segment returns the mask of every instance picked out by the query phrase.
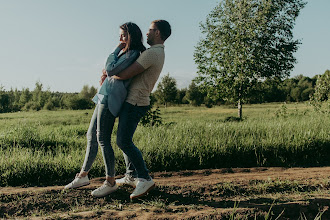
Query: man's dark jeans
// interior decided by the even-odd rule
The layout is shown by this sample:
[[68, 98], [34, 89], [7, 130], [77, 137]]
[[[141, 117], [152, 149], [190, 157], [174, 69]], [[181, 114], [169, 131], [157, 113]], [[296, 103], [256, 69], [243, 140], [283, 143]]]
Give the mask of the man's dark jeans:
[[125, 102], [120, 112], [119, 117], [119, 121], [117, 133], [117, 144], [123, 152], [125, 160], [126, 166], [126, 174], [135, 177], [147, 179], [149, 180], [150, 178], [148, 169], [147, 169], [141, 153], [139, 149], [135, 146], [132, 140], [134, 133], [141, 118], [145, 115], [149, 108], [149, 106], [135, 106], [126, 102]]

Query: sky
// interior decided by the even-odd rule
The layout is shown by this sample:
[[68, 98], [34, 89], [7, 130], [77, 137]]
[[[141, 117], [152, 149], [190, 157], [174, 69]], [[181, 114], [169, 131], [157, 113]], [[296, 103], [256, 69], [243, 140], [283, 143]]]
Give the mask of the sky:
[[[86, 85], [98, 87], [98, 82], [106, 59], [119, 42], [119, 26], [126, 22], [131, 21], [137, 24], [144, 34], [144, 42], [146, 47], [146, 33], [152, 20], [165, 19], [172, 25], [172, 34], [165, 44], [165, 63], [160, 78], [167, 74], [176, 79], [178, 88], [188, 87], [192, 79], [197, 76], [197, 67], [194, 62], [193, 57], [195, 47], [202, 36], [200, 29], [200, 23], [205, 21], [208, 14], [218, 4], [220, 0], [145, 0], [141, 1], [131, 0], [119, 1], [107, 0], [0, 0], [0, 85], [6, 90], [27, 88], [33, 90], [37, 81], [41, 82], [44, 88], [51, 91], [68, 92], [78, 92]], [[302, 43], [296, 55], [297, 63], [290, 76], [302, 75], [312, 77], [318, 74], [323, 74], [330, 66], [330, 12], [330, 0], [308, 0], [306, 5], [297, 19], [294, 31], [295, 39], [300, 39]]]

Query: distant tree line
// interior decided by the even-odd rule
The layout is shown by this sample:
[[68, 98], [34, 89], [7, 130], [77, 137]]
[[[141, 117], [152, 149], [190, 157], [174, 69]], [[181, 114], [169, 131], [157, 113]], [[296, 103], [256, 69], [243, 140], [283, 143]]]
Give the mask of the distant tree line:
[[[36, 82], [34, 90], [30, 91], [27, 87], [21, 90], [13, 89], [6, 91], [0, 85], [0, 113], [20, 111], [36, 110], [37, 111], [43, 109], [47, 110], [66, 109], [71, 109], [75, 110], [82, 109], [91, 109], [96, 105], [91, 101], [98, 90], [92, 86], [84, 85], [81, 91], [77, 93], [52, 92], [48, 89], [44, 90], [41, 82]], [[324, 74], [315, 76], [311, 78], [306, 76], [300, 75], [282, 80], [277, 79], [261, 81], [258, 82], [255, 91], [244, 101], [251, 104], [273, 102], [297, 102], [310, 101], [314, 102], [327, 101], [330, 95], [330, 72], [328, 69]], [[212, 107], [213, 105], [234, 104], [236, 103], [225, 99], [225, 95], [219, 94], [213, 94], [202, 85], [198, 85], [193, 79], [188, 88], [177, 89], [176, 80], [168, 74], [161, 78], [156, 90], [151, 96], [153, 105], [165, 105], [163, 106], [174, 105], [189, 104], [195, 106], [205, 105], [207, 107]]]
[[[245, 102], [250, 104], [274, 102], [300, 102], [312, 100], [315, 100], [315, 96], [318, 96], [317, 100], [323, 101], [328, 100], [329, 94], [330, 83], [329, 79], [330, 75], [330, 71], [328, 70], [322, 75], [317, 75], [311, 78], [306, 76], [300, 75], [282, 80], [275, 78], [257, 82], [254, 91], [246, 98]], [[212, 107], [213, 105], [230, 104], [235, 104], [235, 102], [227, 99], [225, 94], [218, 93], [216, 94], [210, 92], [203, 84], [199, 85], [193, 80], [188, 88], [178, 89], [176, 85], [176, 80], [167, 73], [161, 80], [157, 87], [157, 90], [151, 95], [156, 99], [156, 104], [165, 106], [179, 104], [190, 104], [195, 106], [199, 106], [203, 104], [207, 107]]]
[[34, 91], [30, 91], [29, 88], [24, 88], [21, 90], [16, 89], [12, 89], [6, 92], [1, 85], [0, 88], [0, 113], [20, 111], [36, 110], [37, 111], [43, 109], [49, 110], [62, 109], [71, 109], [75, 110], [80, 109], [88, 109], [93, 108], [94, 104], [91, 99], [96, 94], [97, 90], [95, 87], [86, 85], [83, 87], [80, 93], [74, 93], [52, 92], [48, 89], [45, 91], [43, 90], [43, 86], [41, 82], [36, 82]]

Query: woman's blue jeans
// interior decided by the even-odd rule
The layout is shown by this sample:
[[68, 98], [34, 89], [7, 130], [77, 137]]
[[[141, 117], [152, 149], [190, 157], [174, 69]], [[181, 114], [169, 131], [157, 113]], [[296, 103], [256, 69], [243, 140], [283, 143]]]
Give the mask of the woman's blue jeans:
[[126, 174], [135, 177], [147, 179], [150, 179], [149, 172], [146, 166], [141, 153], [139, 149], [135, 146], [132, 139], [135, 131], [140, 120], [144, 116], [148, 110], [150, 106], [135, 106], [125, 102], [120, 112], [119, 117], [119, 121], [117, 135], [117, 144], [123, 152], [126, 165]]
[[87, 172], [90, 170], [93, 163], [97, 155], [98, 149], [98, 144], [102, 151], [103, 158], [105, 166], [106, 175], [110, 177], [115, 177], [115, 161], [114, 152], [111, 145], [111, 136], [113, 128], [115, 122], [115, 118], [110, 112], [108, 108], [107, 104], [97, 104], [94, 111], [89, 127], [87, 134], [87, 145], [85, 159], [82, 168], [83, 171]]

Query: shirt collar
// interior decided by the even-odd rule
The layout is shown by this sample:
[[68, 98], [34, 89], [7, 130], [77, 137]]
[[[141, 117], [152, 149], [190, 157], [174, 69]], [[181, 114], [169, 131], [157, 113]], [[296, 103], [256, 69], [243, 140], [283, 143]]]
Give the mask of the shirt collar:
[[150, 47], [151, 48], [164, 48], [164, 45], [162, 44], [156, 44]]

